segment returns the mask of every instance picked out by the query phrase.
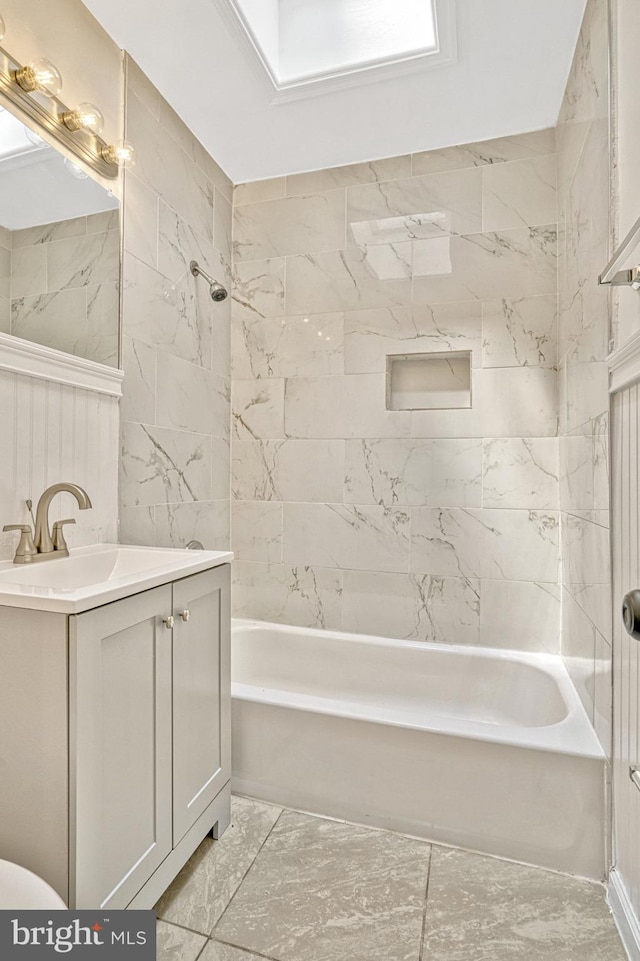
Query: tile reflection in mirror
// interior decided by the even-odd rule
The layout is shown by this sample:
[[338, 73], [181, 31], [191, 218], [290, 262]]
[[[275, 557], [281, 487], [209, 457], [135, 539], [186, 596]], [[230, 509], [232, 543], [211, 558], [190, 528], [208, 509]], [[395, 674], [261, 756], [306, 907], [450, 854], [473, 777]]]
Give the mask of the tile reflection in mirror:
[[118, 366], [120, 257], [119, 199], [109, 190], [22, 123], [8, 108], [0, 111], [0, 331], [110, 366]]

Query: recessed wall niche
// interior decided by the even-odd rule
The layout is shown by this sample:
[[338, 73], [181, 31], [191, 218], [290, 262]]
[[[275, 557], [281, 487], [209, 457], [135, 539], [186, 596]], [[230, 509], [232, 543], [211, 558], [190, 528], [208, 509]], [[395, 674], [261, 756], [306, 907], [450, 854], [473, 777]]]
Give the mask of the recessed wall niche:
[[456, 351], [415, 354], [387, 355], [386, 406], [388, 410], [414, 410], [471, 408], [471, 351]]

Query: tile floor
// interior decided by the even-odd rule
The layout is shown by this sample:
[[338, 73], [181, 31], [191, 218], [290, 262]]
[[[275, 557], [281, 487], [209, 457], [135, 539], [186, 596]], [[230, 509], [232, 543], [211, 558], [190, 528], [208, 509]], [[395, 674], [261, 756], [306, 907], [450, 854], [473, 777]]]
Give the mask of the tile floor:
[[626, 957], [606, 905], [602, 887], [540, 870], [441, 847], [392, 833], [311, 816], [237, 796], [232, 801], [232, 823], [219, 842], [205, 839], [158, 904], [158, 961], [452, 961], [625, 961]]

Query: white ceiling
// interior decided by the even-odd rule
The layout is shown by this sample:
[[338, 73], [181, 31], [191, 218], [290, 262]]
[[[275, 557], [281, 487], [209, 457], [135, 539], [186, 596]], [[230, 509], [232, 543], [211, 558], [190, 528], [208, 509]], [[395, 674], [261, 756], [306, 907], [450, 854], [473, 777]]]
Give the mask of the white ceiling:
[[457, 63], [286, 102], [276, 102], [259, 61], [230, 25], [222, 0], [163, 0], [83, 0], [118, 45], [128, 51], [235, 183], [437, 148], [545, 128], [556, 123], [587, 0], [456, 0]]

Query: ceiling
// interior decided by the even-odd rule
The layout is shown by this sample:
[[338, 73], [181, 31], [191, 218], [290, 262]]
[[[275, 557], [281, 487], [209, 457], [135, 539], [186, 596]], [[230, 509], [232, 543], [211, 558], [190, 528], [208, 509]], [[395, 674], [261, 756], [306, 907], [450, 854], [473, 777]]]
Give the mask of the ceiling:
[[135, 0], [84, 0], [85, 4], [121, 48], [126, 49], [235, 183], [324, 168], [542, 129], [556, 123], [587, 0], [456, 0], [457, 62], [347, 87], [274, 102], [274, 91], [253, 49], [234, 25], [224, 0]]

